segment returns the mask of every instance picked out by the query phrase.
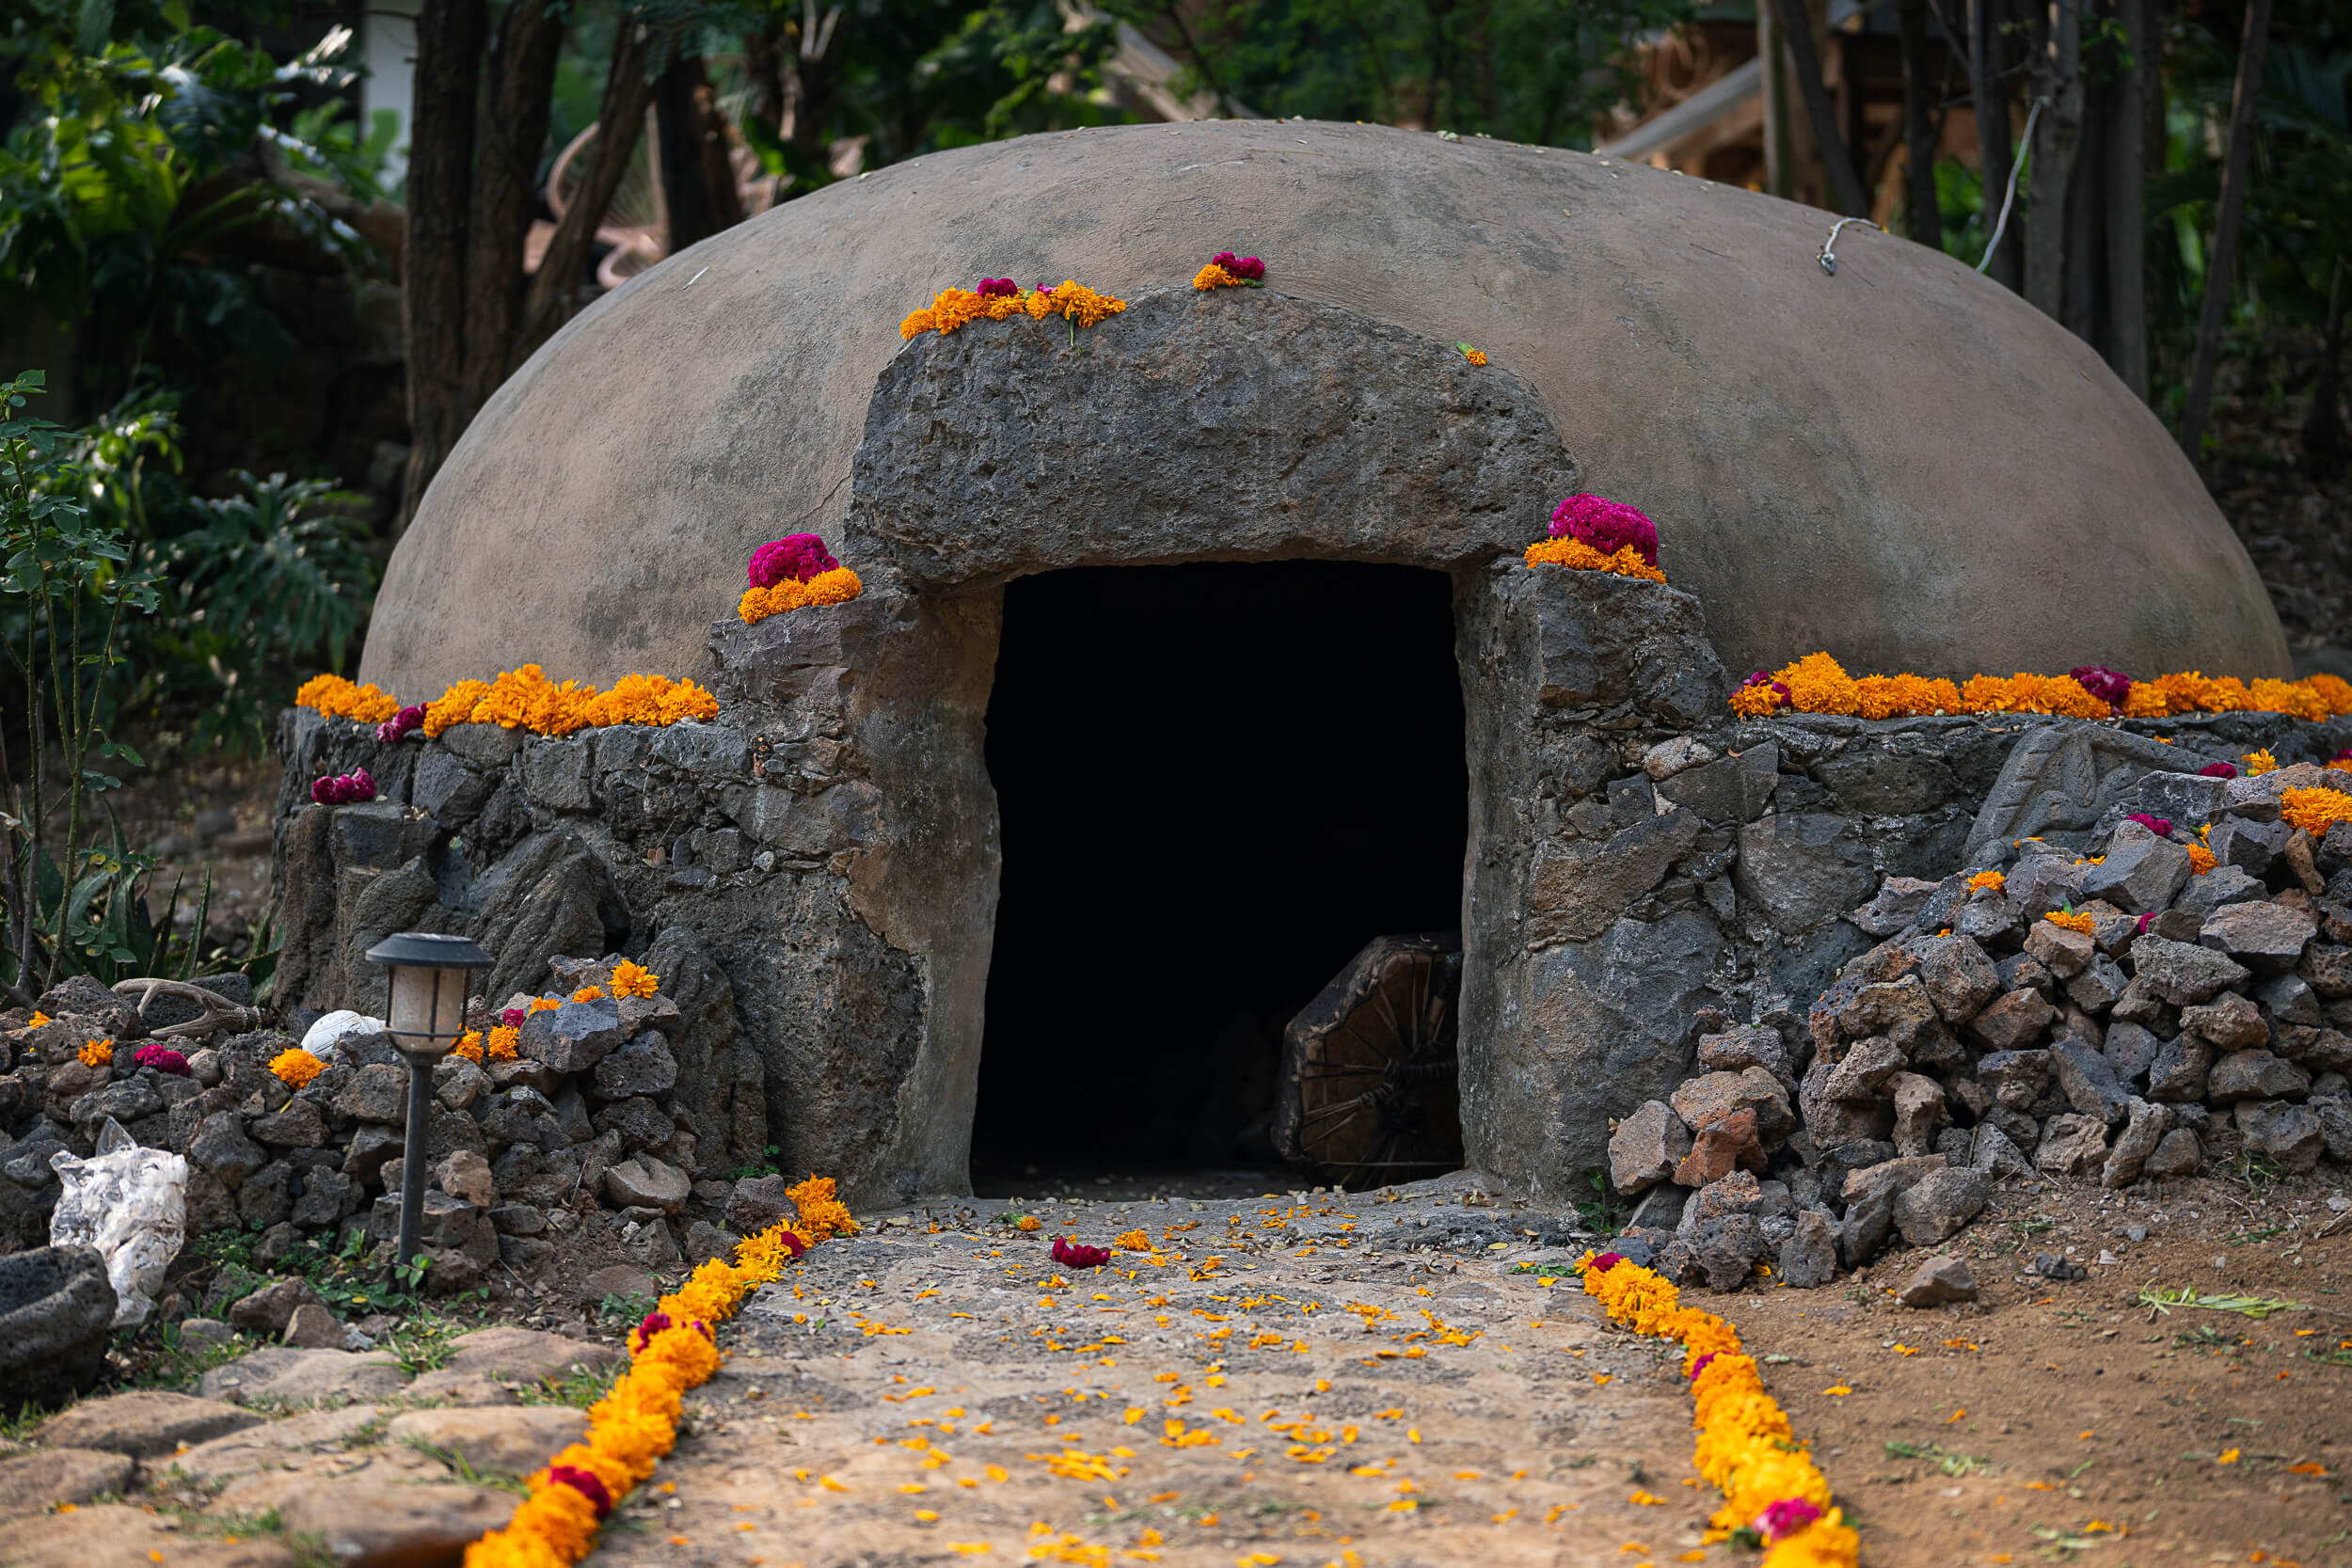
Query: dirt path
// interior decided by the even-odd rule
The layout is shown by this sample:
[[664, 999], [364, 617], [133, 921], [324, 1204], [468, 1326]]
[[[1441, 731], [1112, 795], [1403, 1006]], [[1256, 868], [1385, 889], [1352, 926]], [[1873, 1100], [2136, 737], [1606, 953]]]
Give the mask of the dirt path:
[[[830, 1242], [728, 1326], [726, 1370], [695, 1399], [695, 1432], [607, 1530], [596, 1564], [893, 1564], [955, 1559], [1191, 1564], [1666, 1562], [1694, 1552], [1712, 1498], [1691, 1477], [1688, 1396], [1661, 1346], [1607, 1326], [1582, 1293], [1546, 1287], [1516, 1263], [1569, 1257], [1577, 1239], [1555, 1219], [1479, 1202], [1458, 1177], [1379, 1196], [1311, 1196], [1237, 1202], [1052, 1202], [1028, 1234], [992, 1215], [881, 1216], [860, 1239]], [[1161, 1249], [1086, 1271], [1054, 1265], [1047, 1251], [1056, 1234], [1100, 1245], [1139, 1228]]]

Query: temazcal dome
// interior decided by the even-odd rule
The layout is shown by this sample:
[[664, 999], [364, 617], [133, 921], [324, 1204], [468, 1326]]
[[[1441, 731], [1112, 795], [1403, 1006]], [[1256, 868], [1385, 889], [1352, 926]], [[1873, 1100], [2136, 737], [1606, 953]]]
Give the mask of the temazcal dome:
[[[1842, 235], [1835, 277], [1817, 264], [1828, 215], [1741, 190], [1562, 150], [1340, 124], [1213, 122], [1055, 133], [927, 157], [828, 188], [723, 232], [637, 277], [572, 322], [493, 397], [439, 474], [390, 563], [361, 673], [411, 702], [526, 662], [583, 681], [703, 671], [708, 623], [730, 612], [752, 548], [787, 531], [816, 531], [872, 585], [930, 589], [1070, 563], [1318, 556], [1475, 568], [1540, 535], [1557, 494], [1500, 494], [1486, 480], [1534, 472], [1639, 505], [1658, 520], [1669, 579], [1697, 594], [1732, 674], [1826, 647], [1854, 670], [1961, 675], [2106, 663], [2130, 671], [2286, 675], [2283, 636], [2252, 565], [2168, 435], [2088, 347], [2023, 301], [1937, 252], [1864, 230]], [[1020, 537], [1039, 498], [951, 408], [929, 438], [919, 410], [871, 408], [907, 311], [984, 276], [1083, 283], [1136, 304], [1078, 340], [1150, 383], [1110, 414], [1043, 404], [1019, 417], [1053, 428], [1052, 485], [1083, 487], [1101, 502], [1034, 556]], [[1476, 396], [1377, 382], [1424, 359], [1343, 349], [1356, 325], [1366, 339], [1477, 346], [1492, 356], [1491, 389]], [[1181, 321], [1214, 305], [1296, 338], [1232, 371], [1181, 352]], [[1270, 364], [1356, 411], [1276, 439], [1243, 380]], [[959, 514], [946, 550], [891, 549], [893, 497], [859, 493], [870, 478], [930, 485], [916, 510]], [[1246, 504], [1126, 527], [1121, 498], [1200, 482], [1217, 466]], [[1267, 260], [1267, 291], [1191, 297], [1194, 270], [1221, 248]], [[1317, 501], [1328, 475], [1406, 469], [1375, 517]], [[1479, 421], [1557, 444], [1552, 462], [1483, 452]], [[1041, 335], [1062, 325], [1013, 322], [965, 332]], [[1218, 424], [1219, 406], [1258, 408], [1249, 429]], [[961, 395], [993, 395], [984, 367]], [[887, 461], [868, 461], [869, 415]]]

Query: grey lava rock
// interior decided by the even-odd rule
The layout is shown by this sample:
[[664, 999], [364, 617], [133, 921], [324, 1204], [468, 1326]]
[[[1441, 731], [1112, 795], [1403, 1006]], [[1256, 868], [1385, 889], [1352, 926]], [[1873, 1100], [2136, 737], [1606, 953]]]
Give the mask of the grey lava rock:
[[95, 1386], [105, 1372], [105, 1354], [118, 1303], [100, 1254], [91, 1248], [44, 1246], [0, 1258], [0, 1406], [13, 1412], [26, 1405], [58, 1404]]
[[2131, 950], [2136, 980], [2162, 1000], [2179, 1007], [2205, 1002], [2225, 990], [2243, 987], [2252, 976], [2249, 970], [2223, 954], [2205, 947], [2163, 939], [2152, 933], [2137, 940]]
[[1893, 1218], [1907, 1243], [1915, 1246], [1934, 1245], [1958, 1231], [1982, 1210], [1990, 1198], [1991, 1180], [1984, 1173], [1965, 1168], [1931, 1171], [1894, 1198]]
[[609, 1101], [669, 1093], [677, 1081], [678, 1068], [663, 1033], [651, 1029], [639, 1033], [596, 1064], [593, 1080], [598, 1096]]
[[565, 1002], [558, 1007], [530, 1014], [520, 1029], [518, 1046], [521, 1053], [559, 1072], [580, 1072], [593, 1068], [626, 1039], [616, 1002], [608, 997], [588, 1003]]
[[[1652, 1100], [1620, 1121], [1609, 1143], [1612, 1182], [1625, 1195], [1636, 1194], [1670, 1177], [1680, 1161], [1691, 1152], [1692, 1136], [1683, 1120], [1665, 1102]], [[736, 1207], [730, 1207], [730, 1220], [740, 1227], [768, 1205], [768, 1190], [762, 1186], [746, 1193], [752, 1181], [738, 1183], [734, 1206], [755, 1205], [739, 1217]], [[790, 1212], [789, 1201], [782, 1197], [783, 1178], [773, 1177], [757, 1180], [773, 1183], [777, 1215]]]
[[2128, 1121], [2117, 1137], [2101, 1172], [2102, 1184], [2110, 1189], [2125, 1187], [2139, 1178], [2147, 1162], [2172, 1128], [2173, 1117], [2169, 1106], [2136, 1098], [2130, 1101]]
[[1924, 1261], [1899, 1292], [1898, 1301], [1906, 1307], [1926, 1308], [1954, 1303], [1979, 1300], [1979, 1288], [1964, 1259], [1943, 1254]]
[[2319, 1115], [2308, 1105], [2274, 1101], [2248, 1101], [2237, 1103], [2233, 1114], [2247, 1150], [2270, 1162], [2284, 1174], [2301, 1174], [2311, 1171], [2327, 1147], [2326, 1132]]
[[1779, 1273], [1784, 1282], [1794, 1289], [1814, 1289], [1828, 1284], [1835, 1275], [1837, 1260], [1836, 1226], [1826, 1214], [1812, 1209], [1795, 1215], [1793, 1231], [1780, 1245], [1778, 1253]]

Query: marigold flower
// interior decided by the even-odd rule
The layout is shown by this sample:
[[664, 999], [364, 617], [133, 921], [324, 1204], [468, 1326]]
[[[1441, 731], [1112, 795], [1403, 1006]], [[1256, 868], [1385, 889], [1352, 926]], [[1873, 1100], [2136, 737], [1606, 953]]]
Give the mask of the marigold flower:
[[1203, 265], [1192, 279], [1191, 285], [1196, 291], [1209, 292], [1221, 287], [1243, 287], [1243, 280], [1215, 261]]
[[1979, 873], [1970, 879], [1968, 885], [1972, 890], [1989, 890], [1995, 893], [2001, 893], [2005, 887], [2005, 875], [1996, 869]]
[[1530, 568], [1542, 564], [1556, 564], [1578, 570], [1592, 570], [1663, 583], [1666, 576], [1655, 565], [1644, 560], [1639, 550], [1629, 545], [1612, 555], [1605, 555], [1581, 540], [1564, 536], [1530, 546], [1523, 558]]
[[1835, 658], [1823, 651], [1806, 657], [1774, 673], [1776, 680], [1788, 689], [1791, 705], [1801, 712], [1849, 715], [1855, 713], [1861, 700], [1857, 686]]
[[296, 1047], [276, 1054], [269, 1063], [269, 1070], [290, 1088], [299, 1090], [317, 1077], [324, 1070], [326, 1063], [306, 1050]]
[[657, 992], [660, 977], [634, 961], [624, 959], [613, 969], [611, 986], [612, 993], [616, 997], [634, 998], [652, 998]]
[[1041, 1223], [1035, 1215], [1022, 1215], [1015, 1223], [1015, 1228], [1025, 1232], [1033, 1232], [1041, 1228]]
[[833, 1178], [813, 1176], [787, 1189], [786, 1196], [794, 1201], [801, 1222], [799, 1228], [813, 1244], [837, 1235], [855, 1235], [858, 1231], [857, 1224], [837, 1198]]
[[2246, 776], [2258, 776], [2277, 769], [2278, 766], [2276, 759], [2268, 750], [2265, 749], [2244, 755], [2241, 759]]
[[113, 1042], [109, 1039], [87, 1039], [79, 1051], [78, 1059], [83, 1066], [93, 1068], [110, 1065], [113, 1055]]
[[332, 718], [343, 718], [375, 725], [395, 718], [401, 707], [396, 699], [371, 684], [358, 685], [339, 675], [323, 673], [304, 683], [297, 689], [294, 700], [296, 706], [308, 707]]
[[1736, 715], [1748, 718], [1771, 717], [1782, 705], [1785, 695], [1770, 684], [1763, 686], [1743, 686], [1734, 690], [1727, 700], [1727, 705]]
[[2352, 683], [2331, 673], [2320, 673], [2305, 678], [2299, 684], [2310, 689], [2320, 701], [2330, 717], [2344, 717], [2352, 714]]
[[1074, 1268], [1088, 1268], [1098, 1267], [1108, 1262], [1113, 1255], [1110, 1249], [1074, 1243], [1067, 1239], [1056, 1238], [1051, 1248], [1053, 1261]]
[[1573, 537], [1581, 540], [1605, 556], [1630, 546], [1652, 567], [1658, 564], [1658, 537], [1654, 523], [1637, 509], [1592, 493], [1579, 493], [1568, 496], [1554, 509], [1549, 531], [1552, 538]]
[[2290, 825], [2309, 832], [2315, 838], [2325, 838], [2333, 822], [2352, 819], [2352, 796], [2334, 789], [2314, 787], [2286, 789], [2280, 797], [2281, 816]]
[[575, 1004], [587, 1004], [605, 999], [606, 993], [601, 988], [591, 986], [580, 988], [573, 992], [568, 1000]]
[[1152, 1245], [1146, 1232], [1136, 1227], [1115, 1238], [1116, 1246], [1129, 1251], [1147, 1252], [1152, 1250]]
[[451, 1054], [480, 1065], [484, 1059], [484, 1037], [482, 1032], [477, 1030], [464, 1033], [452, 1049]]
[[2187, 847], [2192, 866], [2192, 875], [2202, 876], [2212, 871], [2217, 863], [2216, 854], [2202, 844], [2190, 844]]
[[1464, 349], [1464, 356], [1467, 362], [1475, 367], [1483, 367], [1489, 363], [1488, 357], [1485, 352], [1473, 347]]
[[738, 616], [746, 624], [753, 624], [775, 614], [812, 606], [845, 603], [862, 594], [862, 580], [850, 568], [834, 566], [803, 582], [788, 578], [767, 588], [752, 588], [739, 598]]
[[528, 1006], [528, 1013], [534, 1013], [554, 1010], [562, 1006], [561, 1002], [551, 997], [542, 996], [533, 999]]
[[2095, 934], [2095, 922], [2092, 916], [2084, 912], [2070, 911], [2050, 911], [2041, 918], [2053, 926], [2086, 935]]
[[509, 1061], [517, 1059], [518, 1030], [513, 1025], [502, 1024], [491, 1029], [485, 1043], [485, 1055], [488, 1061]]
[[50, 1016], [36, 1008], [24, 1026], [28, 1029], [38, 1029], [54, 1022]]

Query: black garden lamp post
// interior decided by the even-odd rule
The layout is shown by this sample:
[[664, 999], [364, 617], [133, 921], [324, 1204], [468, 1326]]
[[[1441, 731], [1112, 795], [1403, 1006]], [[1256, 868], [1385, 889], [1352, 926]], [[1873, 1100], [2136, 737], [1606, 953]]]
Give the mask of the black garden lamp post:
[[453, 1049], [465, 1028], [465, 1011], [473, 971], [489, 968], [494, 960], [470, 940], [454, 934], [404, 933], [391, 936], [368, 950], [365, 958], [390, 970], [388, 1034], [409, 1065], [403, 1191], [396, 1259], [405, 1265], [416, 1253], [425, 1182], [425, 1163], [435, 1066]]

